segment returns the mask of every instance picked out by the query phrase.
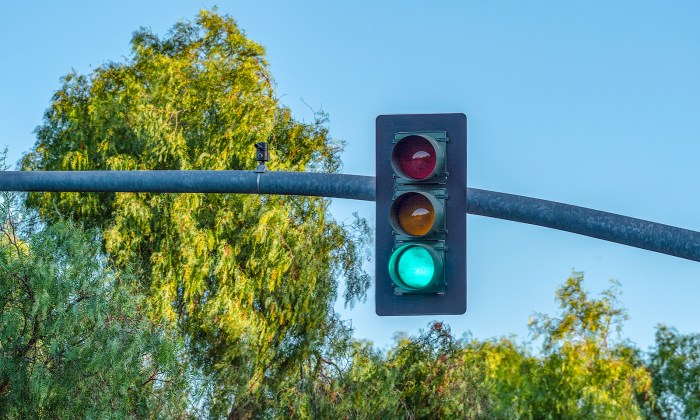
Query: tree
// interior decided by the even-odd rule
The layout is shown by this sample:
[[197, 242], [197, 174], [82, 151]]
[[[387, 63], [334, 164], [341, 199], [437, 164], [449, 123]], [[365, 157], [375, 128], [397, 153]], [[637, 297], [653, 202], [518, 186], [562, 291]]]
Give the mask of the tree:
[[448, 325], [433, 321], [427, 330], [414, 337], [399, 335], [395, 346], [385, 355], [372, 348], [370, 343], [363, 341], [353, 341], [339, 348], [334, 357], [317, 359], [315, 363], [308, 365], [294, 381], [288, 384], [280, 402], [280, 417], [323, 418], [333, 417], [354, 418], [489, 418], [491, 404], [487, 389], [484, 385], [485, 373], [484, 365], [473, 348], [452, 336]]
[[400, 396], [394, 388], [394, 380], [395, 374], [380, 352], [374, 349], [370, 343], [365, 341], [347, 340], [347, 335], [345, 340], [334, 340], [336, 347], [326, 354], [310, 358], [299, 370], [298, 375], [288, 378], [282, 389], [274, 417], [285, 418], [393, 418], [405, 411], [400, 404]]
[[[151, 319], [169, 323], [183, 335], [193, 360], [205, 376], [207, 394], [203, 404], [213, 415], [245, 416], [265, 412], [283, 378], [325, 345], [329, 332], [340, 324], [333, 309], [339, 275], [346, 277], [346, 305], [363, 298], [370, 279], [362, 270], [363, 243], [371, 238], [366, 223], [359, 219], [350, 227], [337, 222], [328, 213], [329, 200], [320, 198], [219, 194], [97, 194], [49, 193], [29, 195], [28, 206], [38, 209], [45, 221], [56, 221], [63, 215], [103, 231], [104, 247], [117, 268], [132, 267], [146, 294]], [[272, 170], [304, 170], [337, 171], [342, 144], [331, 140], [323, 114], [310, 124], [297, 122], [276, 100], [262, 47], [247, 39], [232, 19], [203, 10], [194, 22], [178, 22], [163, 40], [144, 28], [133, 34], [131, 58], [123, 63], [111, 63], [98, 68], [91, 75], [68, 74], [37, 131], [37, 143], [21, 162], [24, 170], [250, 169], [254, 167], [254, 142], [269, 141]]]
[[396, 344], [386, 354], [376, 351], [368, 342], [332, 340], [338, 347], [304, 365], [296, 377], [287, 379], [274, 414], [279, 417], [408, 418], [698, 418], [698, 364], [700, 349], [699, 335], [681, 335], [668, 327], [658, 327], [656, 345], [645, 361], [643, 353], [614, 333], [620, 331], [627, 314], [619, 301], [619, 286], [616, 282], [598, 298], [590, 298], [583, 286], [583, 273], [574, 273], [556, 292], [561, 311], [557, 316], [534, 315], [530, 327], [535, 338], [542, 338], [542, 352], [534, 353], [525, 345], [518, 345], [513, 338], [501, 338], [482, 341], [468, 338], [457, 340], [451, 334], [448, 326], [440, 322], [432, 322], [427, 330], [414, 337], [397, 334]]
[[[561, 311], [557, 317], [535, 315], [530, 326], [534, 336], [543, 338], [543, 350], [537, 355], [508, 338], [484, 341], [455, 339], [445, 324], [435, 322], [417, 337], [401, 337], [386, 356], [367, 343], [351, 341], [351, 331], [333, 310], [340, 276], [346, 279], [345, 303], [350, 305], [364, 297], [370, 279], [362, 269], [370, 234], [364, 219], [344, 224], [328, 215], [329, 200], [321, 198], [220, 194], [122, 194], [32, 193], [26, 201], [50, 228], [34, 239], [3, 247], [3, 265], [18, 271], [44, 248], [70, 246], [50, 272], [50, 261], [38, 259], [36, 270], [63, 276], [58, 284], [70, 283], [71, 264], [62, 266], [81, 250], [76, 239], [60, 239], [71, 224], [66, 218], [91, 229], [108, 260], [89, 253], [99, 262], [93, 269], [128, 281], [111, 281], [101, 298], [121, 304], [87, 311], [78, 325], [87, 328], [115, 314], [125, 323], [97, 334], [94, 349], [135, 328], [136, 335], [117, 356], [112, 346], [104, 354], [131, 359], [144, 344], [153, 355], [116, 374], [130, 385], [115, 392], [111, 379], [78, 384], [80, 392], [95, 392], [105, 386], [103, 406], [113, 398], [125, 402], [118, 413], [141, 415], [157, 407], [144, 390], [160, 396], [175, 414], [185, 412], [170, 396], [183, 394], [175, 365], [192, 361], [197, 376], [187, 380], [202, 393], [190, 408], [197, 414], [231, 418], [262, 417], [496, 417], [519, 418], [635, 417], [663, 413], [697, 414], [697, 390], [685, 370], [696, 371], [697, 341], [660, 328], [650, 374], [636, 350], [613, 335], [625, 318], [615, 286], [598, 298], [590, 298], [583, 288], [583, 274], [576, 273], [556, 292]], [[162, 39], [143, 28], [132, 36], [132, 56], [123, 62], [103, 65], [88, 75], [68, 74], [37, 131], [37, 144], [21, 161], [24, 170], [250, 169], [254, 167], [254, 143], [269, 141], [272, 170], [338, 172], [342, 143], [330, 138], [326, 116], [319, 112], [312, 123], [298, 122], [276, 98], [262, 47], [247, 38], [232, 19], [204, 10], [193, 22], [181, 21]], [[66, 305], [75, 307], [83, 286], [49, 301], [51, 317], [35, 317], [36, 297], [23, 288], [7, 279], [7, 305], [17, 305], [17, 292], [32, 305], [17, 306], [3, 318], [3, 352], [0, 402], [15, 416], [35, 415], [17, 404], [33, 397], [42, 410], [60, 406], [54, 395], [72, 396], [71, 381], [51, 371], [62, 382], [36, 388], [61, 390], [41, 393], [20, 382], [46, 360], [27, 360], [23, 348], [41, 348], [45, 341], [31, 338], [34, 322], [64, 324]], [[146, 378], [140, 388], [132, 379], [149, 371], [165, 384]], [[147, 322], [123, 315], [144, 309]], [[89, 367], [105, 366], [86, 358], [74, 361]], [[654, 391], [662, 396], [659, 405], [654, 405]], [[683, 409], [667, 407], [682, 400]], [[187, 353], [176, 351], [182, 341]]]
[[470, 341], [465, 349], [474, 361], [483, 364], [484, 379], [481, 383], [481, 391], [487, 394], [486, 400], [490, 402], [489, 409], [484, 418], [538, 418], [531, 411], [534, 403], [532, 395], [533, 384], [532, 380], [541, 365], [541, 359], [531, 354], [525, 346], [516, 344], [514, 340], [506, 337], [482, 341], [474, 340]]
[[684, 418], [691, 419], [700, 417], [700, 334], [693, 334], [683, 335], [673, 328], [661, 324], [656, 331], [655, 344], [648, 355], [648, 364], [651, 374], [656, 404], [649, 404], [645, 405], [647, 416], [654, 418]]
[[177, 361], [182, 348], [180, 341], [164, 331], [162, 327], [141, 315], [145, 299], [132, 285], [133, 278], [127, 273], [110, 269], [93, 232], [84, 232], [72, 222], [64, 221], [32, 231], [22, 224], [26, 212], [13, 207], [13, 195], [3, 193], [0, 217], [0, 418], [26, 418], [49, 417], [69, 418], [82, 417], [95, 418], [128, 416], [176, 418], [187, 414], [187, 386], [183, 369]]
[[484, 385], [486, 372], [483, 360], [476, 356], [473, 347], [466, 342], [453, 338], [449, 326], [441, 322], [432, 322], [427, 331], [423, 331], [415, 338], [399, 337], [396, 347], [389, 354], [388, 363], [396, 375], [396, 387], [401, 397], [402, 407], [406, 413], [402, 415], [412, 418], [487, 418], [491, 413], [491, 401]]
[[531, 329], [535, 337], [543, 337], [543, 359], [538, 364], [530, 364], [524, 387], [519, 387], [518, 391], [521, 395], [519, 409], [522, 416], [540, 418], [628, 418], [642, 416], [636, 401], [638, 394], [651, 394], [651, 379], [644, 367], [637, 364], [634, 349], [615, 339], [614, 331], [620, 331], [626, 315], [618, 300], [619, 290], [617, 282], [598, 299], [589, 298], [583, 287], [583, 273], [574, 273], [556, 293], [561, 312], [557, 318], [539, 314], [531, 322]]

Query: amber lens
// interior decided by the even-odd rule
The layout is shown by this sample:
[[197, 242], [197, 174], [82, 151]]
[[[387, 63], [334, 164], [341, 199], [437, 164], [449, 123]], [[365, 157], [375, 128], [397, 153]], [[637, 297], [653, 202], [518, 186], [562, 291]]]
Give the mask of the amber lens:
[[430, 231], [434, 224], [435, 212], [433, 206], [428, 198], [420, 194], [414, 193], [410, 193], [402, 195], [396, 205], [396, 209], [399, 223], [401, 227], [407, 234], [415, 236], [421, 236], [425, 235]]

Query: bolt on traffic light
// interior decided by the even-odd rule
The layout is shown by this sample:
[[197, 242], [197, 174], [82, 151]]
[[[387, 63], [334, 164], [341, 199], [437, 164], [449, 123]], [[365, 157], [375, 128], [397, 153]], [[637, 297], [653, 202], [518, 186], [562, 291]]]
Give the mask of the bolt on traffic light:
[[377, 118], [376, 156], [377, 160], [376, 221], [377, 225], [375, 257], [376, 265], [376, 311], [378, 315], [463, 314], [466, 310], [466, 117], [462, 114], [422, 114], [418, 115], [382, 115]]

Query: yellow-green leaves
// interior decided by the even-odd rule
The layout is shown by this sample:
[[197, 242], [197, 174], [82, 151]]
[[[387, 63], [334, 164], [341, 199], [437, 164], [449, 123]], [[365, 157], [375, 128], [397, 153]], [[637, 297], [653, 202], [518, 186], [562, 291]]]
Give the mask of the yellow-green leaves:
[[[284, 376], [295, 370], [308, 354], [324, 345], [335, 323], [333, 308], [339, 275], [346, 275], [350, 302], [363, 297], [369, 284], [362, 268], [362, 247], [355, 237], [366, 233], [366, 229], [353, 232], [327, 216], [328, 200], [318, 198], [208, 194], [131, 194], [32, 194], [28, 201], [50, 222], [62, 214], [103, 231], [105, 249], [116, 266], [133, 269], [147, 294], [148, 315], [175, 328], [189, 345], [190, 355], [209, 382], [211, 415], [228, 415], [230, 400], [264, 406]], [[269, 141], [272, 169], [336, 171], [339, 167], [338, 143], [331, 140], [322, 114], [313, 124], [300, 123], [276, 100], [262, 47], [246, 38], [233, 20], [205, 10], [192, 22], [180, 21], [165, 38], [141, 28], [132, 39], [132, 56], [126, 62], [104, 65], [88, 76], [69, 75], [56, 94], [43, 124], [37, 131], [37, 145], [23, 160], [23, 169], [58, 170], [254, 169], [254, 143]]]

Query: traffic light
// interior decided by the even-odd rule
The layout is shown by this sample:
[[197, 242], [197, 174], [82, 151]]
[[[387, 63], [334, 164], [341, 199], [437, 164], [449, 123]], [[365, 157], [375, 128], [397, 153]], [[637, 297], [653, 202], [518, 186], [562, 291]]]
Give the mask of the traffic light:
[[413, 115], [379, 115], [376, 121], [376, 211], [375, 284], [376, 313], [381, 316], [412, 315], [462, 314], [466, 311], [466, 179], [467, 167], [466, 144], [466, 116], [462, 114], [417, 114]]

